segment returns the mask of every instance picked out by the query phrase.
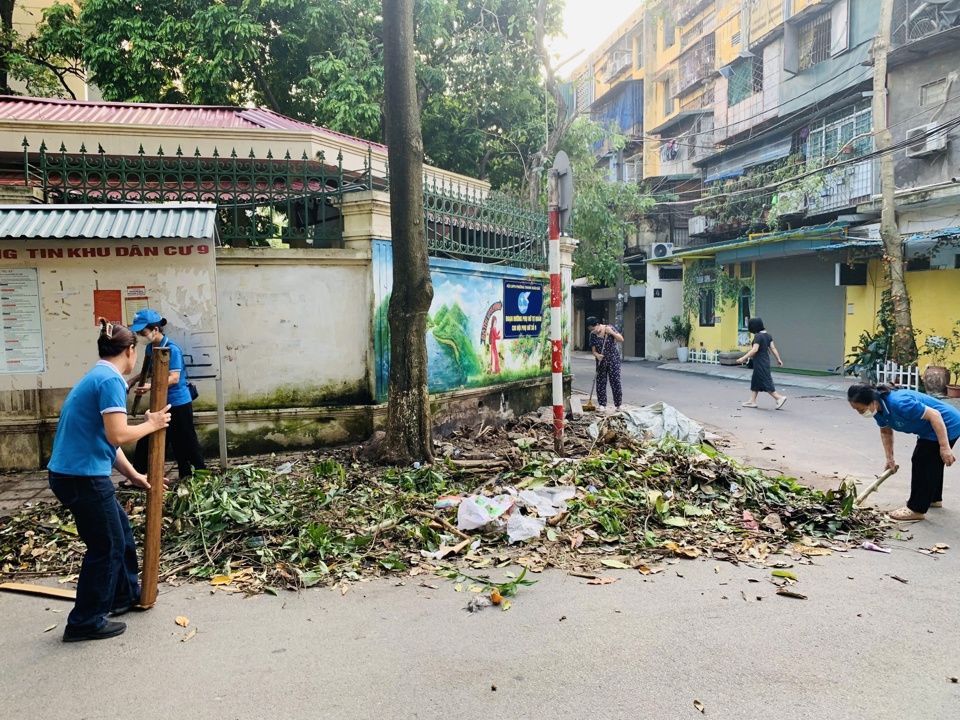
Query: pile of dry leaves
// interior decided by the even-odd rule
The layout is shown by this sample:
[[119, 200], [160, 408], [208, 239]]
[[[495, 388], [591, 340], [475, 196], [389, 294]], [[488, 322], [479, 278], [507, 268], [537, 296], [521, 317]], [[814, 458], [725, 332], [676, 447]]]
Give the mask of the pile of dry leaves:
[[[503, 427], [484, 425], [456, 433], [437, 446], [438, 460], [431, 467], [382, 469], [359, 460], [356, 448], [259, 459], [221, 473], [203, 472], [168, 493], [165, 507], [161, 578], [174, 583], [185, 578], [204, 578], [227, 589], [255, 592], [349, 581], [389, 573], [445, 573], [464, 578], [463, 571], [517, 563], [533, 573], [550, 566], [592, 577], [603, 566], [655, 573], [674, 559], [706, 557], [729, 562], [775, 562], [779, 552], [800, 562], [882, 536], [884, 524], [879, 514], [855, 506], [855, 489], [846, 485], [826, 494], [743, 466], [707, 445], [688, 445], [669, 439], [654, 443], [636, 441], [618, 425], [617, 417], [607, 418], [597, 442], [586, 433], [587, 421], [573, 421], [566, 431], [567, 458], [555, 458], [549, 416], [533, 413]], [[41, 505], [0, 519], [0, 569], [6, 578], [76, 573], [83, 550], [68, 512], [56, 505]], [[457, 507], [436, 508], [439, 496], [489, 495], [553, 485], [577, 487], [565, 511], [548, 518], [539, 537], [510, 545], [503, 527], [495, 522], [481, 530], [467, 533], [457, 530]], [[144, 524], [143, 494], [125, 491], [119, 494], [139, 535]]]

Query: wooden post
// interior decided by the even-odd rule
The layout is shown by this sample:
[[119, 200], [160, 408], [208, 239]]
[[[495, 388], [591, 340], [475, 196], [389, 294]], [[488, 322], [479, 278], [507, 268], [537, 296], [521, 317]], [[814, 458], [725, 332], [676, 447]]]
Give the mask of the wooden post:
[[[151, 487], [147, 492], [146, 527], [141, 586], [140, 606], [146, 608], [151, 607], [156, 603], [159, 577], [159, 565], [163, 508], [165, 445], [166, 429], [161, 429], [149, 435], [148, 466], [147, 477]], [[152, 374], [150, 396], [150, 412], [158, 412], [166, 406], [169, 374], [170, 350], [166, 347], [154, 347], [152, 351]]]

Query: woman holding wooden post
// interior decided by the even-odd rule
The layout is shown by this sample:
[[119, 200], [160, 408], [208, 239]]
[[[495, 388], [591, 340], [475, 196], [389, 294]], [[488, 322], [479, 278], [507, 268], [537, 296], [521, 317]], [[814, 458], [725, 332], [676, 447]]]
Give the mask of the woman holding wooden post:
[[[182, 480], [192, 475], [193, 471], [205, 469], [205, 463], [194, 425], [191, 385], [187, 381], [183, 351], [165, 335], [163, 329], [168, 321], [153, 309], [142, 309], [135, 314], [129, 330], [147, 339], [145, 368], [148, 369], [154, 347], [168, 347], [170, 351], [170, 362], [168, 382], [168, 399], [171, 417], [168, 434], [178, 466], [178, 479]], [[148, 443], [146, 437], [137, 443], [132, 464], [140, 471], [146, 473]], [[151, 386], [150, 382], [139, 384], [143, 380], [139, 376], [129, 379], [128, 384], [138, 396], [148, 393]]]
[[107, 613], [119, 615], [133, 608], [140, 600], [136, 547], [127, 515], [117, 500], [110, 475], [114, 467], [136, 487], [150, 488], [147, 477], [132, 466], [120, 447], [166, 427], [170, 423], [169, 405], [158, 412], [147, 412], [143, 424], [128, 426], [126, 405], [127, 387], [123, 376], [135, 370], [137, 356], [137, 338], [127, 327], [102, 321], [98, 347], [100, 360], [69, 393], [61, 411], [48, 468], [50, 486], [58, 500], [74, 514], [78, 534], [87, 547], [78, 579], [76, 604], [68, 617], [63, 639], [67, 642], [110, 638], [125, 632], [126, 623], [107, 620]]

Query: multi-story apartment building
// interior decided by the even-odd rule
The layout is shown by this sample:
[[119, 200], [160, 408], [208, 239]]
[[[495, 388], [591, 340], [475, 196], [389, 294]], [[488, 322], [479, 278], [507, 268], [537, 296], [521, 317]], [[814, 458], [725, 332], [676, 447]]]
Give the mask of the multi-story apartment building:
[[[879, 30], [879, 0], [653, 0], [631, 16], [632, 27], [642, 23], [643, 137], [642, 182], [653, 192], [670, 192], [674, 198], [657, 207], [665, 229], [669, 260], [684, 267], [682, 300], [659, 288], [660, 301], [692, 316], [695, 348], [730, 350], [749, 343], [745, 320], [757, 313], [790, 332], [777, 341], [792, 367], [823, 370], [839, 368], [864, 329], [872, 329], [884, 281], [878, 260], [859, 262], [878, 253], [879, 171], [872, 104], [874, 40]], [[894, 139], [900, 231], [912, 238], [911, 256], [936, 244], [934, 257], [911, 260], [908, 276], [918, 326], [947, 330], [936, 317], [926, 317], [927, 307], [941, 284], [960, 296], [960, 263], [948, 239], [960, 235], [958, 129], [949, 121], [958, 118], [960, 1], [894, 0], [893, 47], [889, 55], [889, 123]], [[648, 273], [648, 286], [679, 276], [674, 264]], [[656, 325], [647, 323], [648, 354], [657, 355]], [[670, 315], [654, 309], [654, 298], [647, 297], [647, 318]], [[947, 274], [916, 275], [925, 267], [952, 270]], [[839, 273], [843, 264], [867, 268], [869, 272]], [[911, 136], [918, 142], [902, 147]]]

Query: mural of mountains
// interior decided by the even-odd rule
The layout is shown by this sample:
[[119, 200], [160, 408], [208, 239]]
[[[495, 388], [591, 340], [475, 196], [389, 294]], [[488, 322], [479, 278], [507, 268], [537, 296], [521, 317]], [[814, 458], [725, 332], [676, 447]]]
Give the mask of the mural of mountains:
[[[437, 343], [437, 350], [443, 355], [446, 362], [440, 361], [441, 365], [450, 371], [455, 369], [460, 385], [470, 378], [482, 374], [482, 364], [469, 334], [469, 320], [457, 302], [450, 305], [443, 305], [433, 316], [432, 334]], [[435, 361], [441, 358], [430, 358]]]

